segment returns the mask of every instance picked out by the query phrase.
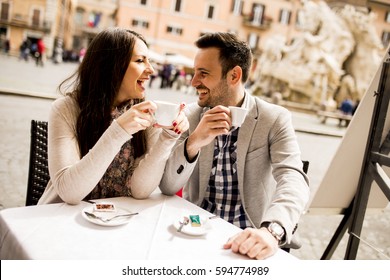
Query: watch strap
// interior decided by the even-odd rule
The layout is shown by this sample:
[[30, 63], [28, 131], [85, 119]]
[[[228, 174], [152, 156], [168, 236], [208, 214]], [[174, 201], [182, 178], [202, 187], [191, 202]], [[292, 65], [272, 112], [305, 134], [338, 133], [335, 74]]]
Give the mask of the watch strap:
[[[280, 224], [276, 222], [263, 222], [261, 225], [261, 227], [265, 227], [274, 237], [278, 242], [278, 245], [281, 246], [286, 244], [286, 234], [285, 230]], [[281, 237], [275, 232], [270, 229], [270, 227], [271, 223], [276, 223], [278, 225], [283, 229], [284, 233]]]

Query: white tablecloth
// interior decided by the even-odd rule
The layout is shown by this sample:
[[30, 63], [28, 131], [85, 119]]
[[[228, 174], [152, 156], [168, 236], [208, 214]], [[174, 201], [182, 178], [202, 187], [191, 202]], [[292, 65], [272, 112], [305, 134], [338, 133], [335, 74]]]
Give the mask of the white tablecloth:
[[[93, 205], [86, 202], [76, 205], [68, 205], [64, 203], [56, 204], [5, 209], [0, 212], [0, 259], [19, 259], [60, 260], [71, 259], [76, 260], [89, 259], [96, 260], [100, 259], [145, 260], [195, 260], [248, 259], [246, 257], [221, 248], [227, 239], [242, 230], [220, 218], [210, 219], [211, 230], [205, 236], [192, 236], [177, 232], [173, 224], [184, 213], [212, 216], [208, 212], [177, 196], [168, 197], [156, 192], [147, 200], [137, 200], [127, 197], [114, 198], [110, 199], [117, 206], [139, 214], [130, 218], [128, 224], [112, 227], [108, 227], [96, 225], [84, 219], [81, 213], [84, 208]], [[295, 257], [283, 251], [279, 250], [271, 259], [296, 259]]]

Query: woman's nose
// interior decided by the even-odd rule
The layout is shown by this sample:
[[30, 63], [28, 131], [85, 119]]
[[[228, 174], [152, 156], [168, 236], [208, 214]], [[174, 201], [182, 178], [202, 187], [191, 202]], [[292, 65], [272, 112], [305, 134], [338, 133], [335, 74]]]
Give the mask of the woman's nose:
[[152, 65], [149, 63], [149, 65], [148, 65], [146, 70], [151, 74], [153, 74], [155, 71]]

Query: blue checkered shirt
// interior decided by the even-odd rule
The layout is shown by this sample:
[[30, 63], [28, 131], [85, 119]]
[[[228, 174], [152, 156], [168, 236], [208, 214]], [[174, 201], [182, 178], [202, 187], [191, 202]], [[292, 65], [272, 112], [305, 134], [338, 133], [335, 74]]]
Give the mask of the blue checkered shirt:
[[228, 135], [221, 135], [215, 138], [213, 162], [209, 182], [204, 199], [201, 205], [202, 208], [214, 214], [243, 229], [247, 227], [251, 227], [250, 223], [245, 214], [242, 203], [238, 187], [237, 164], [237, 141], [239, 128], [235, 128]]

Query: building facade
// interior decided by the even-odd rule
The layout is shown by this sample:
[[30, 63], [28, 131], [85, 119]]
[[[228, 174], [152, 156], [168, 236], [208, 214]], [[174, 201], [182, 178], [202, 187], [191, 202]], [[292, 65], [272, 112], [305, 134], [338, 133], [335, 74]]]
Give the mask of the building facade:
[[69, 38], [71, 46], [71, 49], [76, 50], [87, 47], [96, 34], [105, 29], [116, 25], [115, 17], [118, 7], [118, 0], [77, 0], [77, 6], [74, 11], [72, 18], [73, 25], [71, 34], [73, 38]]
[[73, 0], [0, 0], [0, 31], [1, 45], [4, 46], [4, 42], [9, 42], [10, 46], [10, 54], [18, 55], [19, 48], [23, 41], [28, 40], [32, 44], [36, 43], [39, 39], [43, 40], [46, 47], [46, 55], [52, 56], [55, 46], [60, 39], [61, 44], [65, 35], [69, 31], [66, 26], [70, 16]]
[[195, 1], [175, 0], [120, 0], [118, 4], [117, 25], [135, 30], [143, 34], [149, 41], [151, 49], [161, 54], [170, 53], [179, 53], [192, 58], [195, 52], [194, 41], [201, 35], [207, 32], [220, 31], [234, 32], [242, 39], [248, 42], [255, 52], [260, 50], [263, 43], [269, 35], [281, 33], [290, 37], [296, 32], [300, 32], [295, 25], [296, 12], [300, 6], [300, 1], [270, 0], [199, 0]]
[[[290, 41], [300, 32], [299, 21], [299, 13], [302, 4], [300, 0], [0, 0], [0, 42], [3, 49], [6, 42], [10, 43], [10, 54], [18, 55], [20, 44], [26, 39], [34, 41], [42, 37], [47, 48], [46, 56], [51, 57], [61, 54], [61, 50], [69, 51], [77, 53], [81, 48], [86, 47], [95, 35], [102, 30], [111, 26], [119, 26], [135, 30], [143, 34], [150, 44], [150, 49], [160, 54], [180, 54], [192, 59], [196, 50], [193, 42], [205, 32], [216, 31], [223, 31], [234, 32], [243, 40], [247, 41], [255, 53], [260, 53], [267, 39], [275, 34], [280, 34]], [[390, 40], [390, 0], [374, 1], [359, 0], [347, 1], [336, 1], [328, 0], [329, 6], [350, 4], [368, 9], [377, 15], [375, 20], [378, 33], [386, 47]]]

